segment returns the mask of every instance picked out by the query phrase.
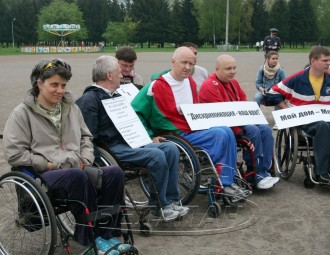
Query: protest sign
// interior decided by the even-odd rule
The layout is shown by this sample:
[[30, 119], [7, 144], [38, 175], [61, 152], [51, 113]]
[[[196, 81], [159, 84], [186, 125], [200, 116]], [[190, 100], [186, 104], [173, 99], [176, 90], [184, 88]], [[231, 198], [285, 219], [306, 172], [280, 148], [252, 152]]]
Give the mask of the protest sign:
[[318, 121], [325, 121], [330, 122], [330, 105], [318, 104], [312, 104], [310, 105], [297, 106], [279, 110], [272, 112], [275, 121], [278, 129], [282, 129], [292, 127], [298, 126], [311, 123]]
[[233, 102], [225, 102], [197, 104], [189, 104], [179, 105], [190, 127], [193, 131], [207, 129], [216, 126], [242, 126], [252, 124], [268, 124], [268, 123], [261, 110], [256, 102], [238, 101]]
[[122, 96], [118, 97], [102, 100], [103, 105], [108, 115], [111, 119], [117, 129], [123, 137], [126, 142], [133, 148], [137, 148], [143, 146], [147, 144], [152, 143], [152, 141], [149, 136], [142, 123], [132, 107], [125, 97]]

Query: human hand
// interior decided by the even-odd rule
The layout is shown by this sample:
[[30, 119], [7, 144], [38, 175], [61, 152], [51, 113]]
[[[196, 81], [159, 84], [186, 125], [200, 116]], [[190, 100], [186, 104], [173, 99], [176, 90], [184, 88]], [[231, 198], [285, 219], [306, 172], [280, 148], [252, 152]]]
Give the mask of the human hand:
[[51, 162], [47, 162], [47, 170], [52, 170], [54, 166], [55, 165]]
[[154, 143], [158, 143], [166, 141], [166, 138], [160, 136], [156, 136], [158, 137], [155, 137], [152, 139]]
[[261, 87], [259, 89], [263, 96], [267, 95], [266, 94], [266, 92], [265, 88]]

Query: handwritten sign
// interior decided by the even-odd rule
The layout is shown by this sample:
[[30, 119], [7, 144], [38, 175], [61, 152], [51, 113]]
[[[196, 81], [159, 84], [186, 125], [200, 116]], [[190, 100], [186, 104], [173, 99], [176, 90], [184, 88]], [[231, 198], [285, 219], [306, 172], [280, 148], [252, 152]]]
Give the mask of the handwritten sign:
[[139, 91], [136, 86], [132, 83], [128, 83], [130, 84], [122, 84], [121, 83], [120, 88], [117, 89], [118, 92], [127, 99], [129, 103], [131, 102], [138, 93]]
[[197, 104], [189, 104], [179, 105], [190, 127], [193, 131], [198, 130], [206, 129], [217, 126], [226, 126], [230, 127], [235, 126], [242, 126], [252, 124], [268, 124], [268, 123], [261, 110], [256, 102], [237, 102], [221, 102], [217, 103]]
[[137, 148], [153, 142], [152, 141], [139, 118], [130, 104], [125, 98], [126, 97], [120, 96], [122, 97], [118, 97], [102, 100], [103, 105], [108, 115], [111, 119], [117, 129], [131, 148]]
[[282, 129], [292, 127], [298, 126], [311, 123], [318, 121], [325, 121], [330, 122], [330, 105], [318, 104], [313, 104], [311, 105], [297, 106], [289, 108], [278, 110], [272, 112], [274, 119], [277, 125], [278, 129]]

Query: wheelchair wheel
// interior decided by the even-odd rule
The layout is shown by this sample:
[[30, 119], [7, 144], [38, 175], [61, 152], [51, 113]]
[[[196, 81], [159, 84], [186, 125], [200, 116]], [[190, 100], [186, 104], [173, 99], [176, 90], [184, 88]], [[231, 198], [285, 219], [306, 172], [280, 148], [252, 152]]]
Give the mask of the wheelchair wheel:
[[180, 152], [179, 173], [179, 180], [178, 180], [180, 195], [181, 204], [185, 205], [189, 204], [194, 198], [198, 192], [201, 180], [200, 170], [200, 166], [198, 158], [191, 145], [182, 138], [178, 136], [172, 135], [161, 135], [169, 141], [175, 144], [178, 148]]
[[[128, 181], [125, 184], [125, 189], [130, 195], [134, 202], [137, 206], [143, 206], [147, 205], [149, 196], [149, 192], [147, 188], [149, 184], [148, 177], [146, 176], [137, 176], [136, 173], [132, 174], [132, 178], [128, 177]], [[98, 150], [100, 154], [100, 158], [102, 162], [103, 166], [119, 165], [114, 157], [105, 150], [99, 147], [97, 147], [97, 151]], [[125, 198], [126, 205], [129, 206], [133, 203], [132, 202], [128, 195]], [[129, 176], [130, 175], [130, 171], [125, 171], [125, 176]]]
[[276, 137], [275, 148], [275, 166], [277, 170], [281, 177], [285, 179], [289, 179], [292, 175], [294, 171], [297, 162], [298, 152], [298, 133], [297, 128], [291, 128], [279, 130]]
[[0, 177], [0, 201], [1, 205], [0, 214], [0, 254], [25, 254], [38, 254], [42, 255], [47, 254], [54, 254], [55, 246], [57, 242], [56, 225], [56, 220], [53, 208], [49, 199], [46, 193], [33, 178], [21, 172], [14, 172], [7, 173]]

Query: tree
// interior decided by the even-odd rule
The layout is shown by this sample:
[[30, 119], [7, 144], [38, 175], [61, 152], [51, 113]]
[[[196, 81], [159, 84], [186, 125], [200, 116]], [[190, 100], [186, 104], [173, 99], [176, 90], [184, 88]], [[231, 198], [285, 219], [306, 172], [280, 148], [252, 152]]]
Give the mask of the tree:
[[38, 26], [37, 30], [38, 32], [39, 40], [46, 40], [50, 41], [59, 39], [56, 36], [48, 33], [43, 30], [43, 24], [80, 24], [81, 29], [77, 32], [71, 34], [66, 37], [72, 40], [85, 39], [87, 36], [87, 32], [85, 24], [82, 13], [79, 9], [77, 4], [74, 3], [70, 4], [62, 0], [54, 0], [51, 4], [41, 9], [40, 13], [38, 16]]
[[124, 22], [113, 22], [109, 21], [107, 28], [105, 32], [102, 36], [108, 41], [112, 41], [115, 45], [122, 44], [129, 44], [129, 41], [131, 41], [136, 31], [136, 29], [139, 24], [139, 22], [133, 22], [131, 18], [125, 15]]
[[168, 41], [169, 34], [170, 14], [169, 6], [166, 0], [132, 0], [131, 13], [134, 22], [140, 21], [135, 38], [137, 42], [140, 42], [143, 48], [143, 42], [148, 42], [148, 47], [151, 47], [151, 42], [155, 42], [159, 43], [162, 48], [164, 46], [164, 42]]
[[316, 42], [318, 39], [318, 26], [316, 14], [316, 9], [315, 11], [313, 4], [312, 6], [311, 0], [302, 0], [302, 11], [304, 15], [303, 24], [304, 29], [301, 31], [302, 35], [302, 38], [301, 43], [304, 48], [304, 43], [306, 42], [310, 43], [312, 42]]
[[302, 42], [303, 38], [301, 33], [304, 28], [304, 19], [306, 14], [303, 13], [302, 2], [301, 0], [298, 0], [294, 1], [290, 1], [289, 4], [289, 36], [290, 48], [292, 47], [296, 47], [297, 49], [298, 42]]
[[330, 42], [330, 30], [328, 26], [324, 25], [325, 24], [330, 24], [330, 8], [329, 1], [327, 0], [318, 0], [318, 6], [317, 4], [316, 9], [318, 20], [318, 24], [319, 38], [322, 44], [325, 45], [329, 44]]
[[278, 29], [279, 28], [282, 47], [284, 46], [284, 42], [289, 40], [289, 25], [288, 27], [289, 22], [289, 16], [288, 5], [286, 0], [277, 0], [272, 6], [269, 13], [269, 28], [274, 27]]
[[11, 23], [14, 17], [10, 15], [10, 13], [8, 9], [8, 7], [5, 3], [4, 0], [0, 0], [0, 24], [1, 22], [2, 26], [0, 26], [0, 42], [2, 43], [11, 41]]
[[253, 12], [252, 19], [251, 21], [253, 30], [251, 38], [251, 43], [253, 43], [253, 44], [261, 39], [265, 38], [265, 36], [269, 34], [269, 30], [268, 19], [269, 16], [265, 9], [265, 4], [264, 0], [255, 0], [253, 6]]
[[103, 40], [102, 35], [106, 29], [107, 24], [109, 20], [111, 10], [109, 9], [108, 0], [78, 0], [77, 3], [79, 7], [83, 14], [83, 18], [85, 21], [88, 33], [88, 37], [87, 40], [91, 41], [98, 42]]
[[183, 0], [182, 5], [182, 13], [181, 20], [182, 26], [184, 30], [183, 32], [183, 36], [185, 39], [185, 41], [189, 41], [191, 42], [198, 43], [198, 22], [196, 17], [197, 13], [197, 11], [192, 1], [193, 0]]
[[246, 43], [250, 42], [251, 40], [251, 36], [253, 29], [251, 25], [251, 21], [253, 13], [253, 1], [255, 0], [246, 0], [248, 1], [243, 1], [241, 7], [239, 14], [240, 18], [239, 29], [239, 36], [238, 43], [240, 46], [241, 42]]
[[177, 45], [183, 42], [185, 38], [184, 35], [184, 31], [185, 29], [182, 23], [182, 19], [183, 15], [182, 10], [181, 0], [175, 0], [172, 6], [171, 7], [171, 16], [170, 20], [169, 29], [171, 31], [169, 35], [169, 40], [174, 43], [175, 43], [175, 47], [179, 46]]
[[225, 30], [225, 13], [226, 8], [223, 1], [213, 0], [195, 0], [194, 3], [199, 14], [197, 18], [199, 25], [199, 37], [202, 41], [207, 42], [213, 44], [213, 40], [216, 43], [224, 40]]

